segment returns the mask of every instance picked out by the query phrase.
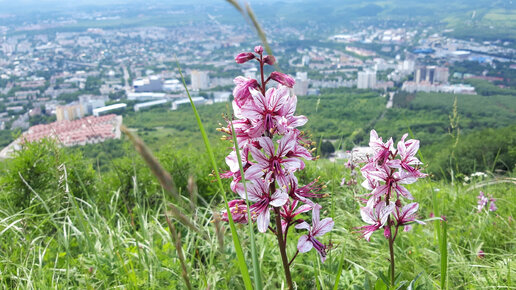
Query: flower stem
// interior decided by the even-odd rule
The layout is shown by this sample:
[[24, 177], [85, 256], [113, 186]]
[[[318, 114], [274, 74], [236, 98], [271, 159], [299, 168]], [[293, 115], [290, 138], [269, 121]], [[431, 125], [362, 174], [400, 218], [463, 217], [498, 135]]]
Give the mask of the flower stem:
[[[394, 246], [394, 241], [393, 236], [391, 231], [389, 230], [389, 231], [391, 234], [389, 236], [389, 241], [390, 259], [391, 269], [390, 273], [391, 279], [391, 287], [394, 287], [395, 283], [395, 268], [394, 251], [393, 244]], [[390, 229], [390, 216], [388, 219], [389, 228]]]
[[274, 207], [276, 223], [276, 234], [278, 241], [278, 243], [280, 250], [283, 266], [285, 274], [286, 281], [289, 288], [289, 289], [293, 289], [293, 287], [289, 266], [289, 264], [286, 253], [286, 249], [285, 245], [283, 241], [283, 237], [281, 223], [280, 211], [279, 207]]
[[295, 254], [292, 258], [289, 263], [289, 267], [295, 259], [299, 253], [299, 250], [297, 250]]

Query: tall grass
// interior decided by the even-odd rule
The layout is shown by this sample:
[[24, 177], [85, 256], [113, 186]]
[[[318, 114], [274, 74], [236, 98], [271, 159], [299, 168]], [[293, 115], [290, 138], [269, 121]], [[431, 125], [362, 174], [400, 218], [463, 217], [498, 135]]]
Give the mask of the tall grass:
[[[220, 191], [222, 194], [229, 222], [234, 245], [238, 259], [238, 264], [242, 278], [244, 282], [246, 289], [252, 289], [251, 280], [248, 271], [244, 255], [232, 216], [231, 211], [229, 207], [225, 189], [222, 183], [213, 151], [203, 125], [194, 103], [189, 92], [179, 64], [177, 62], [178, 69], [185, 89], [197, 121], [207, 152], [215, 174]], [[259, 273], [254, 273], [257, 275], [254, 279], [261, 279]], [[253, 263], [257, 262], [257, 260], [253, 260]], [[255, 258], [254, 254], [253, 258]]]

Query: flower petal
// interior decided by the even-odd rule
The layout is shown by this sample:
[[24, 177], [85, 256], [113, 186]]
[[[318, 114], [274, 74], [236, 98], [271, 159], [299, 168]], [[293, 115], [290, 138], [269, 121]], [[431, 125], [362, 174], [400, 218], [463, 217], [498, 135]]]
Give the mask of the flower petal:
[[310, 225], [305, 221], [302, 222], [295, 225], [296, 230], [297, 229], [303, 229], [310, 230]]
[[275, 207], [278, 207], [284, 205], [287, 201], [289, 196], [288, 195], [285, 191], [278, 189], [271, 197], [269, 204]]
[[270, 219], [270, 212], [268, 208], [266, 209], [258, 215], [257, 219], [257, 223], [258, 229], [260, 232], [265, 233], [267, 230], [269, 225]]
[[304, 235], [299, 238], [297, 248], [300, 253], [305, 253], [309, 251], [313, 248], [313, 245], [309, 239], [310, 238], [306, 235]]
[[332, 230], [334, 226], [334, 221], [330, 218], [326, 218], [321, 221], [315, 226], [314, 227], [312, 231], [312, 234], [314, 237], [321, 236], [328, 232]]

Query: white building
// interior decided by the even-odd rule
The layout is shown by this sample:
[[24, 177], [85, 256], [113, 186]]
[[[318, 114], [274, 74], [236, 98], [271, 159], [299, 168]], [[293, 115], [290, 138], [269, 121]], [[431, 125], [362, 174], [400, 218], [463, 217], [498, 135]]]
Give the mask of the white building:
[[86, 114], [92, 114], [94, 109], [102, 107], [106, 106], [105, 105], [105, 101], [108, 99], [104, 96], [86, 95], [82, 95], [80, 96], [79, 97], [79, 102], [83, 105], [86, 112]]
[[191, 89], [194, 90], [201, 90], [208, 89], [209, 87], [209, 77], [208, 72], [204, 71], [200, 71], [194, 70], [191, 73]]
[[358, 72], [358, 76], [357, 87], [358, 89], [362, 89], [375, 88], [376, 86], [376, 71], [361, 71], [363, 72]]
[[184, 90], [183, 83], [176, 79], [171, 79], [169, 80], [165, 80], [165, 81], [163, 85], [163, 91], [170, 92], [175, 92], [182, 91]]
[[140, 92], [142, 93], [128, 93], [127, 95], [127, 99], [130, 100], [143, 101], [147, 100], [151, 100], [162, 99], [166, 97], [166, 94], [164, 93]]
[[127, 106], [127, 104], [123, 103], [117, 103], [119, 104], [115, 104], [99, 108], [97, 108], [93, 110], [93, 115], [97, 117], [103, 115], [110, 113], [113, 113], [120, 110], [125, 110], [125, 109]]
[[163, 84], [160, 77], [158, 76], [149, 76], [151, 77], [137, 79], [133, 81], [133, 87], [135, 92], [158, 92], [163, 90]]
[[[190, 100], [187, 98], [185, 99], [181, 99], [173, 102], [172, 105], [172, 110], [177, 110], [180, 106], [190, 104]], [[205, 99], [202, 97], [193, 97], [192, 100], [195, 105], [203, 105], [206, 103], [206, 99]]]
[[166, 104], [168, 102], [166, 99], [163, 99], [159, 100], [142, 103], [136, 104], [134, 107], [134, 111], [137, 112], [141, 110], [141, 109], [148, 108], [154, 106]]

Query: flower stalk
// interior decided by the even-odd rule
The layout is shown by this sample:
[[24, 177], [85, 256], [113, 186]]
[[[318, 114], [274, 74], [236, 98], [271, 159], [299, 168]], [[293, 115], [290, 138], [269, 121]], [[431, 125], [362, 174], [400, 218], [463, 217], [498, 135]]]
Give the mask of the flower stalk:
[[359, 199], [367, 205], [360, 210], [363, 221], [369, 224], [358, 228], [367, 242], [375, 231], [383, 229], [385, 238], [389, 240], [390, 286], [395, 287], [395, 266], [394, 245], [400, 227], [404, 227], [404, 231], [409, 231], [414, 223], [424, 224], [425, 223], [416, 219], [416, 213], [419, 207], [419, 203], [415, 202], [403, 205], [405, 199], [414, 200], [413, 196], [404, 185], [413, 183], [427, 175], [420, 172], [421, 163], [415, 156], [419, 148], [419, 140], [405, 140], [408, 135], [404, 135], [398, 143], [395, 150], [391, 137], [385, 144], [373, 129], [370, 134], [370, 140], [369, 145], [373, 154], [367, 157], [367, 164], [361, 168], [362, 175], [367, 179], [361, 184], [370, 191]]
[[[259, 232], [264, 233], [270, 231], [275, 234], [285, 274], [285, 280], [290, 290], [293, 288], [290, 266], [299, 253], [305, 253], [315, 247], [324, 263], [328, 247], [316, 239], [332, 229], [334, 224], [332, 219], [319, 220], [319, 213], [321, 206], [313, 202], [311, 198], [320, 198], [328, 195], [318, 192], [322, 189], [318, 184], [318, 179], [308, 185], [300, 186], [295, 173], [305, 168], [304, 160], [313, 160], [310, 148], [311, 144], [297, 128], [308, 122], [306, 116], [294, 116], [298, 98], [289, 91], [295, 83], [292, 77], [279, 72], [272, 72], [268, 78], [264, 73], [264, 66], [275, 64], [276, 59], [271, 55], [264, 56], [262, 46], [256, 46], [253, 52], [243, 52], [234, 59], [238, 64], [257, 60], [260, 70], [259, 80], [242, 77], [235, 78], [233, 109], [233, 116], [228, 116], [228, 126], [216, 129], [226, 134], [222, 140], [233, 140], [231, 153], [225, 158], [230, 170], [222, 174], [222, 178], [232, 178], [230, 189], [242, 199], [228, 201], [228, 209], [222, 212], [222, 220], [227, 221], [231, 213], [236, 223], [250, 224], [256, 223]], [[287, 254], [288, 231], [292, 228], [308, 230], [308, 234], [299, 239], [296, 254], [289, 260]], [[312, 227], [299, 216], [310, 211], [312, 209]], [[269, 82], [277, 83], [276, 87], [266, 88]], [[271, 226], [271, 218], [274, 219], [275, 226]]]

